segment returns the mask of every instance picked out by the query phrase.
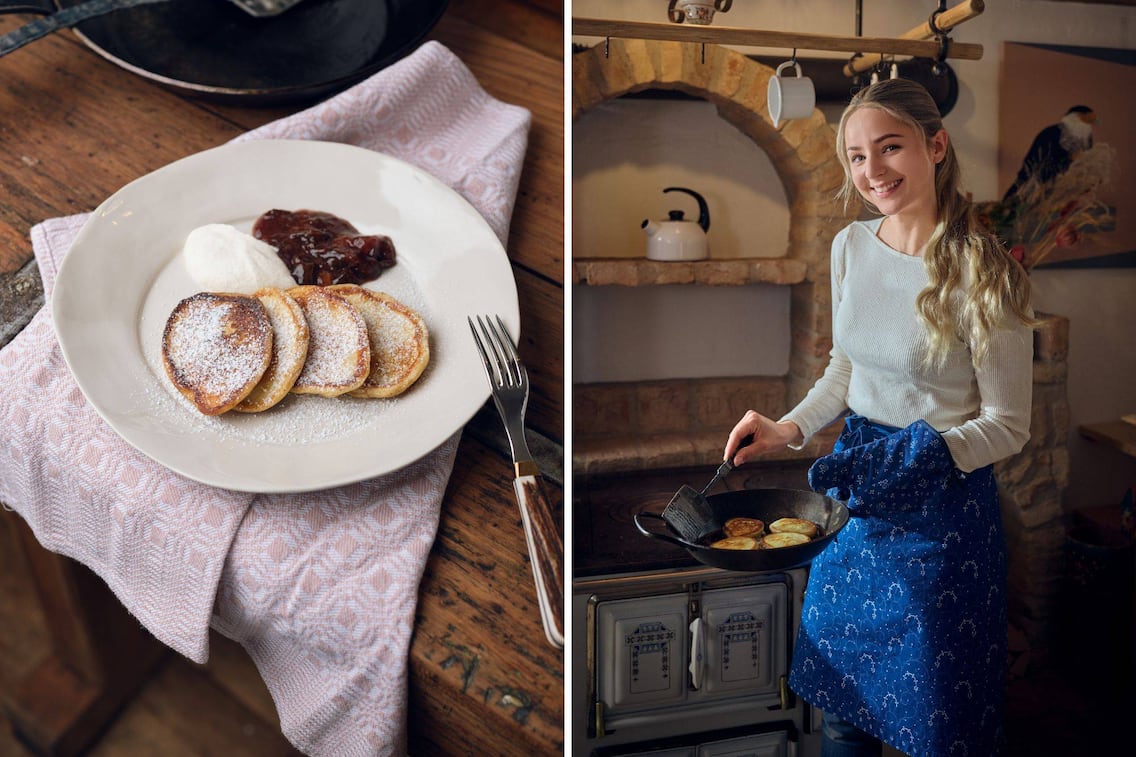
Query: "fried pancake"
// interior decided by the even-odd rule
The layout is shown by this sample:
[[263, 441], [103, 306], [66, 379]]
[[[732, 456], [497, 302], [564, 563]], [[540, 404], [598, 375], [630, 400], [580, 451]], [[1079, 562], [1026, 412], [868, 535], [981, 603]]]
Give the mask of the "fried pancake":
[[371, 347], [370, 373], [361, 388], [350, 392], [351, 396], [375, 398], [393, 397], [402, 393], [416, 381], [428, 365], [430, 357], [428, 331], [421, 317], [413, 310], [387, 294], [370, 290], [354, 284], [346, 284], [326, 287], [346, 299], [360, 311], [366, 323]]
[[764, 522], [758, 519], [745, 517], [735, 517], [727, 520], [724, 525], [723, 530], [727, 537], [760, 535], [764, 529]]
[[309, 346], [305, 364], [290, 391], [299, 394], [313, 394], [330, 397], [344, 394], [360, 387], [368, 376], [371, 362], [369, 340], [365, 321], [356, 308], [345, 299], [324, 287], [312, 286], [298, 286], [286, 291], [297, 302], [302, 310], [309, 329]]
[[248, 396], [232, 409], [241, 412], [260, 412], [274, 406], [287, 396], [304, 366], [309, 347], [309, 329], [301, 308], [295, 300], [280, 289], [269, 287], [258, 290], [254, 295], [264, 307], [271, 323], [273, 334], [273, 344], [271, 361], [263, 377]]
[[753, 550], [758, 548], [759, 544], [755, 538], [748, 536], [734, 536], [721, 539], [712, 543], [711, 548], [719, 549], [740, 550]]
[[819, 533], [819, 527], [814, 523], [810, 521], [797, 518], [787, 517], [776, 520], [769, 525], [769, 531], [773, 533], [797, 533], [802, 534], [811, 539]]
[[179, 302], [170, 315], [163, 331], [162, 356], [166, 372], [174, 386], [205, 415], [217, 415], [228, 411], [244, 399], [263, 377], [272, 357], [273, 333], [268, 314], [257, 298], [238, 294], [201, 292]]
[[772, 533], [763, 537], [761, 545], [765, 548], [776, 548], [800, 545], [809, 542], [810, 538], [804, 534], [792, 532], [781, 532], [779, 533]]

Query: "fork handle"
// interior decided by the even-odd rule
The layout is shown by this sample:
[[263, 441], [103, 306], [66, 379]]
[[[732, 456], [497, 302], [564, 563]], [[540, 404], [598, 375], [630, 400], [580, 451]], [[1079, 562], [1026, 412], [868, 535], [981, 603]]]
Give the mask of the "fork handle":
[[563, 544], [550, 501], [546, 495], [541, 476], [537, 475], [521, 475], [514, 479], [514, 488], [522, 518], [541, 614], [542, 622], [547, 638], [552, 645], [562, 649], [564, 645], [563, 570]]

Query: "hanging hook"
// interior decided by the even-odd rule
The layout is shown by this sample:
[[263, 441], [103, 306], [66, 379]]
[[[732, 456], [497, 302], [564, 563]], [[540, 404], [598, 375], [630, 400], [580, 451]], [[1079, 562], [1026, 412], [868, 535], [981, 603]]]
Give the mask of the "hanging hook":
[[863, 78], [861, 72], [856, 71], [855, 66], [855, 61], [859, 58], [863, 57], [863, 53], [857, 52], [851, 56], [847, 65], [851, 71], [852, 85], [850, 89], [850, 94], [853, 95], [863, 88]]
[[946, 0], [939, 0], [938, 6], [931, 14], [928, 20], [928, 25], [932, 33], [936, 36], [945, 35], [946, 31], [940, 28], [937, 23], [937, 17], [946, 11]]
[[890, 61], [890, 68], [889, 79], [896, 79], [900, 78], [899, 73], [898, 65], [895, 59], [895, 55], [892, 53]]
[[605, 37], [604, 46], [604, 55], [605, 59], [609, 59], [610, 37]]
[[685, 16], [684, 12], [680, 9], [676, 9], [677, 0], [670, 0], [667, 11], [668, 19], [673, 23], [683, 23]]
[[932, 67], [932, 73], [936, 76], [940, 76], [945, 73], [947, 66], [946, 62], [948, 54], [950, 39], [946, 34], [942, 34], [937, 37], [940, 45], [940, 50], [937, 58]]
[[879, 83], [881, 76], [885, 71], [884, 54], [880, 53], [880, 58], [873, 67], [870, 79], [871, 84], [875, 84]]
[[797, 48], [795, 47], [794, 46], [791, 58], [791, 63], [796, 64], [797, 62]]

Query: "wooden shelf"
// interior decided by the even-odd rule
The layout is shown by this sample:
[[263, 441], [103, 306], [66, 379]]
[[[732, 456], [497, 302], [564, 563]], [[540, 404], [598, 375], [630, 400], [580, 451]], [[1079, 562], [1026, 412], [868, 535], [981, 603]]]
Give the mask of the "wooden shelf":
[[1136, 457], [1136, 426], [1124, 420], [1119, 420], [1078, 426], [1082, 436], [1093, 440], [1102, 442], [1132, 457]]
[[781, 285], [790, 285], [805, 282], [808, 272], [808, 265], [804, 260], [785, 258], [760, 258], [679, 262], [654, 261], [643, 258], [592, 258], [573, 260], [573, 283], [583, 285], [647, 286], [675, 284], [693, 284], [723, 286], [738, 286], [763, 283]]

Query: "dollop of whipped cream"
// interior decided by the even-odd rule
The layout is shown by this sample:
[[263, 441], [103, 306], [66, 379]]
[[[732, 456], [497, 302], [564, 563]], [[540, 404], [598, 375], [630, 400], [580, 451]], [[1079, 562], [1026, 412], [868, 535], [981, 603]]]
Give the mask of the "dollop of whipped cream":
[[188, 273], [198, 286], [207, 291], [250, 294], [262, 288], [271, 287], [286, 289], [297, 285], [277, 253], [276, 248], [226, 224], [209, 224], [195, 229], [187, 236], [183, 248], [183, 255]]

